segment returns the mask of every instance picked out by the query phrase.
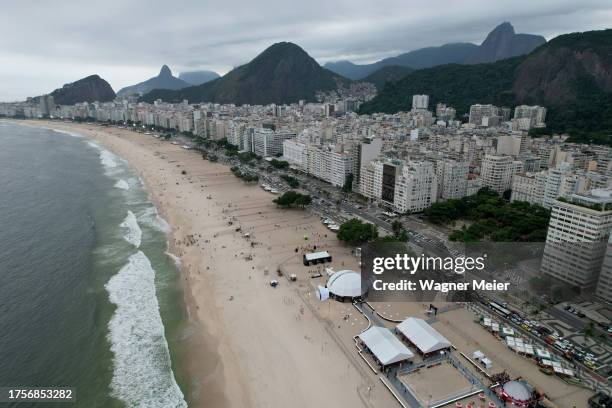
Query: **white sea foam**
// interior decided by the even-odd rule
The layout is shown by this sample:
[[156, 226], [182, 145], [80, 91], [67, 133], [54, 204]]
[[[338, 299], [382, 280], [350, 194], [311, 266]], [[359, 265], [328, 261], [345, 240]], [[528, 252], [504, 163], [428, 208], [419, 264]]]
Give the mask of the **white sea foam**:
[[115, 183], [114, 186], [114, 187], [125, 190], [129, 190], [130, 188], [130, 186], [126, 180], [122, 179], [121, 179]]
[[160, 216], [155, 206], [151, 206], [147, 208], [139, 219], [145, 224], [162, 232], [167, 234], [171, 232], [171, 228], [167, 221]]
[[96, 148], [94, 149], [102, 150], [102, 147], [97, 143], [91, 140], [88, 140], [86, 143], [91, 147]]
[[87, 144], [91, 147], [99, 151], [100, 160], [105, 169], [105, 174], [108, 176], [116, 176], [123, 170], [119, 166], [120, 158], [108, 150], [103, 147], [98, 143], [91, 140], [87, 140]]
[[124, 234], [124, 239], [128, 242], [132, 244], [137, 248], [139, 248], [141, 243], [142, 235], [142, 231], [139, 226], [136, 217], [132, 211], [128, 211], [127, 215], [123, 222], [120, 225], [121, 227], [129, 229], [128, 230], [125, 236]]
[[59, 133], [65, 134], [74, 137], [79, 138], [83, 138], [85, 137], [81, 134], [66, 130], [61, 129], [47, 128], [45, 129], [49, 129]]
[[181, 265], [181, 259], [176, 255], [168, 251], [166, 251], [165, 254], [172, 259], [176, 267], [179, 268]]
[[113, 361], [114, 369], [111, 384], [112, 395], [122, 401], [130, 408], [142, 407], [153, 408], [187, 408], [183, 394], [176, 381], [171, 366], [171, 360], [167, 341], [164, 335], [164, 328], [160, 313], [155, 287], [155, 272], [144, 252], [139, 251], [129, 258], [128, 262], [106, 285], [110, 300], [117, 308], [109, 323], [109, 340], [114, 357]]
[[101, 148], [100, 153], [100, 159], [102, 163], [107, 169], [111, 169], [116, 168], [118, 164], [116, 160], [117, 157], [114, 154], [107, 150]]

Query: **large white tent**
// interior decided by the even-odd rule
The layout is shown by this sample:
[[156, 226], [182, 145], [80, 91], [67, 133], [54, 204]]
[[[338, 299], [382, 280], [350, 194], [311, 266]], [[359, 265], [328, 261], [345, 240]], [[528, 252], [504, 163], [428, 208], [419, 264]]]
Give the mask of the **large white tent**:
[[389, 329], [377, 326], [373, 326], [360, 334], [359, 337], [365, 345], [374, 355], [379, 362], [384, 366], [395, 363], [407, 360], [413, 357], [414, 355]]
[[397, 330], [419, 349], [422, 354], [427, 354], [452, 347], [450, 341], [448, 340], [426, 322], [422, 319], [414, 317], [409, 317], [397, 326]]
[[364, 293], [361, 286], [361, 275], [357, 272], [349, 270], [343, 270], [334, 273], [329, 279], [327, 283], [327, 287], [332, 295], [339, 298], [352, 298], [350, 299], [361, 297]]

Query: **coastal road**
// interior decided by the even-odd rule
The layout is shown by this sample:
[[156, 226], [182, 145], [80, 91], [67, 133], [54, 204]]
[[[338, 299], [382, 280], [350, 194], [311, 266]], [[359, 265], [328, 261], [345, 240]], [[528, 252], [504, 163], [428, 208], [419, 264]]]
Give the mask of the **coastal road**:
[[557, 319], [569, 325], [576, 331], [582, 331], [588, 324], [586, 323], [576, 316], [564, 310], [559, 309], [555, 307], [548, 308], [545, 312]]

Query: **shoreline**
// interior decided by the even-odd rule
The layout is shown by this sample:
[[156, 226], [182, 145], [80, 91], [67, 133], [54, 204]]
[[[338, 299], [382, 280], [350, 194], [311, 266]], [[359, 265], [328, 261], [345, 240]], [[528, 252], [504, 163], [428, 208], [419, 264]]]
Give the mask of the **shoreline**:
[[[178, 351], [189, 381], [184, 398], [194, 407], [271, 407], [282, 406], [309, 407], [314, 404], [368, 406], [363, 390], [370, 385], [332, 336], [331, 322], [321, 318], [304, 297], [309, 295], [309, 286], [270, 288], [268, 282], [273, 268], [298, 268], [300, 255], [291, 250], [304, 247], [304, 234], [338, 247], [342, 264], [352, 262], [349, 249], [341, 247], [333, 235], [329, 240], [318, 218], [309, 213], [277, 209], [272, 203], [272, 196], [256, 186], [247, 185], [233, 176], [225, 165], [206, 161], [192, 151], [138, 133], [116, 128], [102, 128], [89, 124], [75, 124], [44, 121], [23, 121], [18, 123], [79, 133], [99, 143], [126, 161], [143, 182], [151, 201], [171, 227], [168, 237], [168, 252], [180, 258], [179, 276], [187, 317], [187, 333], [181, 333], [186, 348]], [[248, 230], [257, 242], [249, 242], [227, 225], [231, 218]]]

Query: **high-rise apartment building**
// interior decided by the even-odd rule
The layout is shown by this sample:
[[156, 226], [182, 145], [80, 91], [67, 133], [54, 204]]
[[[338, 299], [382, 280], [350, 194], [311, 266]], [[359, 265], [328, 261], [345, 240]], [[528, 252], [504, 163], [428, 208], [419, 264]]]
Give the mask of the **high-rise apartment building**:
[[500, 117], [500, 112], [498, 107], [490, 104], [474, 104], [476, 105], [471, 105], [470, 110], [469, 119], [469, 123], [478, 126], [483, 126], [483, 118], [487, 123], [491, 117]]
[[253, 134], [251, 136], [250, 151], [261, 157], [269, 157], [279, 155], [283, 153], [283, 140], [292, 139], [296, 137], [296, 134], [291, 132], [276, 131], [271, 129], [263, 128], [259, 128], [254, 130]]
[[519, 130], [528, 130], [532, 128], [537, 128], [546, 127], [545, 120], [547, 111], [546, 108], [539, 106], [532, 106], [523, 105], [515, 107], [514, 115], [514, 120], [519, 121]]
[[546, 208], [550, 209], [555, 201], [560, 195], [561, 186], [565, 183], [565, 178], [571, 174], [571, 166], [567, 163], [561, 163], [558, 167], [548, 170], [546, 183], [544, 188], [544, 192], [542, 205]]
[[378, 138], [368, 138], [361, 141], [361, 143], [355, 144], [352, 149], [353, 163], [353, 192], [360, 192], [361, 174], [363, 168], [373, 160], [377, 158], [381, 154], [382, 148], [382, 139]]
[[582, 289], [593, 289], [597, 283], [612, 226], [612, 190], [592, 190], [585, 194], [575, 194], [567, 199], [560, 199], [553, 202], [551, 215], [541, 267], [542, 272], [559, 280]]
[[429, 100], [429, 96], [427, 95], [413, 95], [412, 102], [412, 109], [413, 111], [426, 110], [428, 109]]
[[510, 156], [486, 155], [482, 162], [481, 173], [482, 183], [483, 187], [487, 187], [501, 194], [511, 188], [512, 179], [513, 175], [522, 171], [522, 162], [513, 160]]
[[467, 186], [469, 170], [469, 163], [466, 161], [460, 161], [448, 159], [445, 159], [436, 161], [436, 169], [438, 186], [437, 189], [438, 198], [443, 200], [464, 198], [467, 194]]
[[312, 144], [308, 144], [295, 140], [285, 140], [283, 143], [283, 158], [293, 166], [298, 169], [325, 181], [337, 187], [343, 187], [349, 174], [354, 172], [353, 155], [348, 152], [336, 149], [334, 145], [320, 146]]
[[385, 159], [373, 161], [362, 169], [360, 188], [361, 194], [376, 201], [398, 213], [415, 212], [422, 211], [437, 201], [437, 179], [433, 163], [429, 161], [406, 161]]
[[288, 139], [283, 141], [283, 159], [299, 170], [306, 172], [308, 167], [308, 149], [306, 144], [302, 142], [295, 139]]
[[601, 269], [596, 289], [596, 295], [607, 302], [612, 302], [612, 234], [609, 239]]
[[47, 117], [54, 114], [56, 108], [54, 100], [54, 97], [51, 95], [43, 95], [39, 97], [39, 105], [40, 115], [43, 117]]
[[536, 173], [524, 173], [513, 175], [511, 201], [524, 201], [532, 204], [543, 205], [544, 193], [547, 177], [546, 172], [540, 172]]

